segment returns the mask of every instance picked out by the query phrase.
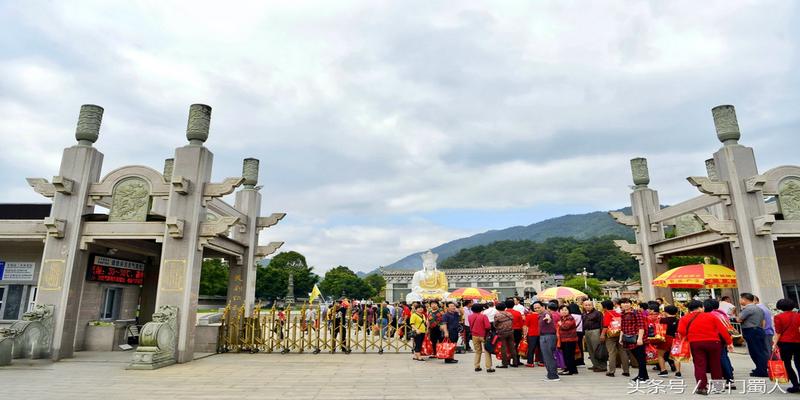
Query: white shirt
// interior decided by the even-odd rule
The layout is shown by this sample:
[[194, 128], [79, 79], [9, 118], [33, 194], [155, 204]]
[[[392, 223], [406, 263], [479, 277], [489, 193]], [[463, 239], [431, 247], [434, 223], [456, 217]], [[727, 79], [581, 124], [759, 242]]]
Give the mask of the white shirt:
[[523, 315], [524, 315], [528, 312], [527, 311], [524, 305], [520, 304], [518, 304], [514, 306], [513, 309], [519, 312]]
[[493, 324], [495, 314], [498, 312], [494, 306], [483, 311], [482, 313], [487, 316], [491, 324], [492, 322]]
[[732, 311], [736, 308], [733, 304], [726, 301], [720, 301], [720, 303], [718, 309], [723, 311], [729, 316], [733, 316]]
[[469, 323], [469, 316], [474, 313], [472, 311], [469, 307], [464, 307], [464, 325], [468, 327], [470, 326]]

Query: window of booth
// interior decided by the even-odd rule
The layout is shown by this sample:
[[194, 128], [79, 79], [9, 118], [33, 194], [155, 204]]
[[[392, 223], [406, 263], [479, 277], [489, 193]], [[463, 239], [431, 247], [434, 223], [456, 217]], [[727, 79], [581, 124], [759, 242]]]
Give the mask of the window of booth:
[[105, 287], [103, 291], [100, 314], [100, 320], [115, 320], [119, 318], [119, 311], [122, 298], [122, 288], [116, 287]]
[[5, 302], [6, 288], [4, 287], [0, 287], [0, 317], [2, 317], [3, 313], [4, 306]]

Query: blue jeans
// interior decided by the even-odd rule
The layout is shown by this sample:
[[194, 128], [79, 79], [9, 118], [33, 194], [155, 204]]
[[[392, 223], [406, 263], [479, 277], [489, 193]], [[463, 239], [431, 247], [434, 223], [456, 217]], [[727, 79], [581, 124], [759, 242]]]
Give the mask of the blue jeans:
[[761, 377], [768, 377], [767, 362], [769, 355], [768, 350], [766, 347], [766, 341], [764, 331], [761, 327], [754, 327], [750, 328], [742, 328], [742, 334], [747, 344], [750, 356], [755, 366], [754, 375]]
[[380, 324], [381, 330], [380, 328], [381, 337], [384, 337], [384, 339], [386, 335], [386, 331], [388, 323], [388, 319], [386, 318], [380, 318], [379, 322]]
[[554, 354], [556, 349], [556, 335], [552, 334], [546, 334], [544, 335], [540, 335], [539, 339], [542, 356], [547, 372], [547, 379], [555, 379], [559, 378]]
[[723, 378], [729, 381], [734, 380], [733, 372], [733, 368], [729, 357], [726, 343], [722, 340], [721, 365], [723, 374]]

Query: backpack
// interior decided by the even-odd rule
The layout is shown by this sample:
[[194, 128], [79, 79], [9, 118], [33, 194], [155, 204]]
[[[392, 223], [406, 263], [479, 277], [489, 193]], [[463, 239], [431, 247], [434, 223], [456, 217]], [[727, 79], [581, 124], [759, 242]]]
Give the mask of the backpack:
[[490, 355], [495, 353], [496, 342], [497, 338], [495, 333], [494, 330], [489, 330], [486, 334], [484, 342], [484, 348], [489, 354]]
[[509, 313], [503, 312], [498, 312], [495, 316], [494, 321], [497, 334], [502, 335], [511, 333], [513, 330], [513, 317]]

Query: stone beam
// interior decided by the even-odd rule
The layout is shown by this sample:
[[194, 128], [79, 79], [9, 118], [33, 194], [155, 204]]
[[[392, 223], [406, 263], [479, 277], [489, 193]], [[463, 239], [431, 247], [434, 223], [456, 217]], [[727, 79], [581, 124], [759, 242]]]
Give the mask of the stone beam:
[[256, 223], [258, 229], [264, 229], [275, 225], [286, 216], [286, 213], [274, 213], [267, 217], [258, 217]]
[[34, 189], [34, 191], [45, 197], [53, 198], [56, 192], [55, 186], [53, 184], [49, 183], [47, 179], [43, 178], [26, 178], [26, 180], [30, 186]]
[[731, 237], [720, 235], [719, 233], [707, 231], [703, 231], [674, 238], [666, 239], [653, 243], [653, 249], [658, 258], [668, 254], [678, 253], [694, 249], [706, 247], [722, 243], [726, 243], [731, 241]]
[[208, 237], [219, 236], [226, 236], [230, 230], [232, 226], [239, 222], [239, 218], [234, 216], [225, 216], [220, 218], [213, 222], [205, 222], [201, 223], [200, 230], [200, 236]]
[[772, 235], [780, 237], [796, 237], [800, 236], [800, 221], [796, 221], [778, 220], [773, 223], [771, 231]]
[[47, 233], [46, 228], [42, 220], [5, 220], [0, 222], [0, 239], [5, 240], [23, 240], [27, 239], [38, 240], [44, 240]]
[[613, 242], [620, 250], [629, 254], [633, 256], [642, 256], [642, 250], [640, 245], [636, 243], [630, 243], [626, 240], [614, 240]]
[[257, 246], [255, 256], [259, 258], [263, 258], [268, 256], [272, 254], [280, 248], [285, 242], [271, 242], [265, 246]]
[[221, 197], [227, 195], [231, 193], [239, 186], [244, 183], [245, 179], [244, 177], [227, 177], [223, 182], [219, 183], [207, 183], [204, 188], [203, 195], [205, 197]]
[[715, 216], [711, 214], [703, 212], [697, 212], [693, 213], [703, 222], [704, 227], [714, 232], [724, 235], [735, 235], [737, 231], [735, 225], [735, 221], [731, 220], [720, 220]]
[[620, 211], [609, 211], [609, 215], [618, 223], [626, 226], [638, 228], [638, 225], [634, 216], [627, 215]]
[[755, 230], [755, 235], [770, 235], [772, 232], [772, 225], [776, 222], [775, 215], [767, 215], [759, 216], [753, 218], [753, 222]]
[[662, 222], [667, 220], [672, 219], [699, 209], [705, 208], [719, 203], [721, 199], [704, 194], [669, 207], [664, 208], [653, 213], [650, 219], [652, 223]]
[[247, 221], [247, 215], [242, 212], [231, 205], [218, 198], [213, 198], [207, 202], [207, 206], [209, 210], [218, 215], [223, 216], [229, 216], [238, 217], [240, 221]]
[[703, 176], [686, 177], [686, 179], [702, 193], [722, 199], [726, 205], [730, 205], [730, 191], [727, 182], [723, 181], [712, 181], [709, 177]]

